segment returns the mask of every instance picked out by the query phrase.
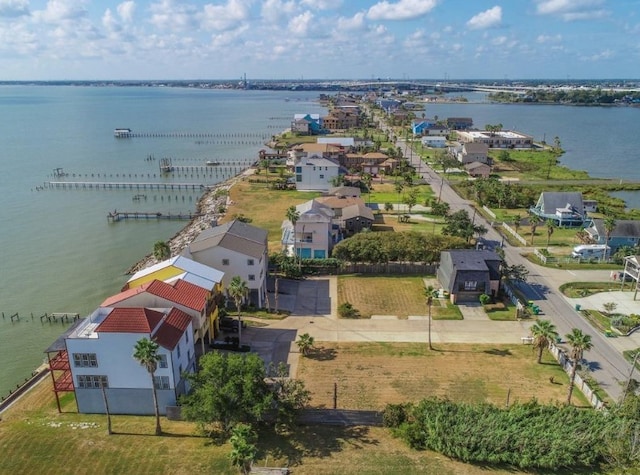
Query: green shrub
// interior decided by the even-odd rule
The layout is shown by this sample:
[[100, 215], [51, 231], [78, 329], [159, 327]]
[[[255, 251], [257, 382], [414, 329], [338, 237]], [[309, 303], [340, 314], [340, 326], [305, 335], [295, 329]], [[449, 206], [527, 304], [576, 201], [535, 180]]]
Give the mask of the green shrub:
[[479, 300], [482, 305], [487, 305], [492, 301], [491, 296], [490, 296], [486, 294], [482, 294], [481, 296], [480, 294]]
[[408, 421], [408, 410], [411, 406], [411, 404], [387, 404], [383, 412], [383, 426], [391, 428], [398, 428], [403, 424]]
[[354, 308], [352, 304], [348, 302], [346, 302], [338, 306], [338, 313], [341, 318], [358, 318], [360, 315], [358, 310]]
[[[618, 422], [607, 413], [586, 410], [572, 406], [559, 406], [542, 405], [535, 401], [515, 404], [506, 409], [489, 404], [456, 403], [436, 398], [430, 398], [422, 401], [411, 408], [405, 420], [396, 432], [401, 437], [414, 449], [435, 451], [468, 463], [508, 465], [522, 469], [538, 469], [555, 470], [597, 466], [604, 461], [606, 448], [601, 437]], [[389, 423], [396, 422], [392, 416], [402, 418], [402, 412], [394, 408], [389, 417]]]

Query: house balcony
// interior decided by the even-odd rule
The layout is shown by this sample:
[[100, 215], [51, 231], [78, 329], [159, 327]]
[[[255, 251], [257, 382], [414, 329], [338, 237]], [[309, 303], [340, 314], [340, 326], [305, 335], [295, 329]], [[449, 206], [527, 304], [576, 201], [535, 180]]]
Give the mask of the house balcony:
[[71, 371], [64, 371], [60, 376], [54, 379], [54, 392], [70, 391], [74, 391], [73, 377]]
[[49, 360], [49, 364], [51, 371], [56, 370], [67, 371], [70, 369], [70, 365], [67, 351], [63, 350], [58, 352], [54, 358]]

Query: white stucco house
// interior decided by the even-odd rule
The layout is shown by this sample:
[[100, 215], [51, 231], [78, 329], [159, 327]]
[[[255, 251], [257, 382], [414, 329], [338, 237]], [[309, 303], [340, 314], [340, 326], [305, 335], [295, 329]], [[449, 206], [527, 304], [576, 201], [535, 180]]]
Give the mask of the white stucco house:
[[333, 224], [334, 212], [331, 208], [314, 199], [296, 206], [296, 211], [300, 214], [295, 226], [288, 220], [284, 220], [282, 226], [282, 241], [283, 251], [292, 256], [297, 255], [303, 258], [328, 258], [338, 235], [338, 226]]
[[421, 142], [424, 147], [425, 146], [435, 148], [442, 148], [446, 147], [446, 137], [442, 136], [430, 135], [421, 137]]
[[65, 335], [64, 342], [65, 349], [58, 354], [67, 357], [79, 413], [106, 413], [101, 385], [104, 385], [110, 412], [116, 414], [154, 414], [151, 374], [133, 357], [135, 344], [144, 337], [158, 343], [160, 357], [154, 380], [158, 399], [159, 413], [166, 414], [168, 406], [175, 406], [179, 396], [189, 389], [183, 373], [194, 372], [196, 364], [191, 317], [181, 310], [174, 308], [99, 308], [73, 328]]
[[259, 307], [263, 307], [265, 303], [268, 268], [268, 235], [267, 230], [236, 220], [204, 230], [183, 250], [182, 255], [207, 266], [219, 269], [224, 272], [223, 288], [227, 288], [232, 278], [238, 276], [247, 283], [250, 292], [249, 301]]
[[332, 186], [332, 180], [339, 175], [340, 167], [338, 163], [330, 159], [313, 155], [311, 156], [303, 157], [296, 159], [294, 166], [296, 189], [300, 191], [328, 191]]

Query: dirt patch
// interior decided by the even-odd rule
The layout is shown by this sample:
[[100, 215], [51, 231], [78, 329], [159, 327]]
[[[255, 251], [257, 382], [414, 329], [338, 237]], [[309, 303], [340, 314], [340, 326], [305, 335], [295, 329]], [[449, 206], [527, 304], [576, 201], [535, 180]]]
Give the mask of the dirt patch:
[[[388, 403], [416, 401], [429, 396], [447, 397], [455, 401], [478, 402], [488, 402], [500, 405], [516, 401], [527, 401], [535, 397], [541, 402], [561, 402], [566, 398], [567, 376], [549, 354], [545, 355], [544, 364], [538, 365], [531, 346], [461, 345], [436, 345], [437, 351], [431, 351], [423, 344], [399, 343], [337, 344], [326, 344], [318, 351], [319, 355], [331, 354], [331, 358], [301, 358], [298, 374], [312, 394], [312, 406], [333, 408], [334, 384], [337, 384], [338, 408], [380, 410]], [[549, 382], [552, 376], [556, 384]]]

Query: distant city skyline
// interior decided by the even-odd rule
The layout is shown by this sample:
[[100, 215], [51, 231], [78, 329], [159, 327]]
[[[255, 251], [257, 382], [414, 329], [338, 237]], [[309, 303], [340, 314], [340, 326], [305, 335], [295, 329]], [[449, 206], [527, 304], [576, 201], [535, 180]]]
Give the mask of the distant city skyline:
[[640, 75], [640, 0], [217, 0], [125, 0], [0, 0], [0, 80], [82, 80], [205, 79], [240, 80], [246, 73], [247, 79], [352, 79], [383, 78], [412, 79], [424, 78], [450, 80], [461, 79], [637, 79]]

